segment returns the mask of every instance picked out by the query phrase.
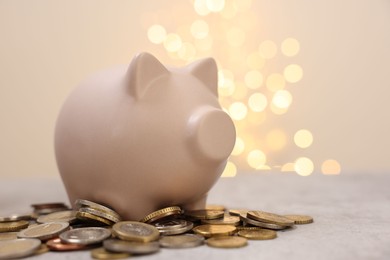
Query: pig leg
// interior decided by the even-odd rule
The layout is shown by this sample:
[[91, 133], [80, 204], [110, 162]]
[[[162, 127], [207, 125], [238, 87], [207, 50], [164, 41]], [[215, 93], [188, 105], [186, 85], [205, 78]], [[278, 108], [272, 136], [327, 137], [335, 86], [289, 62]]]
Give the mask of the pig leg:
[[186, 210], [192, 210], [205, 209], [206, 205], [207, 196], [208, 194], [206, 193], [201, 197], [196, 200], [193, 201], [189, 203], [183, 205], [183, 209]]

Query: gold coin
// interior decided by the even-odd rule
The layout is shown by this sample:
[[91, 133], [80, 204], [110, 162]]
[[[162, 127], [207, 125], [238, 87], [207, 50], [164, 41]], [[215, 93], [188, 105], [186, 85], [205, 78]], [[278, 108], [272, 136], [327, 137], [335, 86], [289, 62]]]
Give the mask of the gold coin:
[[264, 228], [256, 226], [237, 226], [237, 231], [246, 230], [263, 230]]
[[88, 208], [93, 208], [93, 209], [105, 212], [110, 215], [111, 215], [120, 221], [121, 218], [120, 218], [119, 214], [112, 209], [106, 206], [90, 201], [81, 199], [77, 199], [75, 202], [75, 209], [78, 210], [81, 208], [85, 207]]
[[283, 216], [272, 213], [260, 211], [248, 211], [247, 213], [247, 217], [251, 219], [259, 221], [283, 226], [290, 226], [294, 225], [294, 221]]
[[220, 225], [229, 225], [238, 226], [240, 223], [240, 218], [237, 216], [224, 215], [224, 217], [220, 219], [211, 219], [201, 220], [201, 223], [207, 224]]
[[268, 223], [255, 220], [241, 216], [240, 215], [240, 219], [243, 221], [244, 225], [245, 225], [249, 224], [254, 226], [259, 227], [276, 230], [280, 230], [288, 228], [290, 226], [284, 226], [271, 223]]
[[206, 205], [205, 209], [208, 210], [224, 211], [226, 210], [226, 207], [222, 205], [218, 205], [210, 204], [208, 205]]
[[247, 212], [250, 210], [244, 209], [230, 209], [229, 212], [230, 215], [237, 216], [245, 216], [246, 218]]
[[32, 218], [31, 214], [12, 214], [12, 215], [4, 217], [1, 217], [0, 215], [0, 222], [7, 222], [23, 220], [30, 220]]
[[276, 232], [272, 230], [262, 229], [260, 230], [244, 230], [238, 231], [238, 235], [242, 237], [244, 237], [251, 240], [264, 240], [273, 239], [277, 237], [277, 236]]
[[105, 248], [101, 247], [102, 248], [97, 248], [92, 250], [91, 253], [92, 258], [97, 259], [122, 259], [130, 257], [131, 255], [127, 253], [119, 253], [107, 251]]
[[103, 218], [111, 222], [111, 223], [115, 223], [120, 221], [121, 219], [110, 213], [105, 211], [103, 211], [89, 207], [83, 207], [79, 209], [78, 212], [84, 212], [92, 215], [98, 217]]
[[205, 237], [220, 236], [228, 236], [234, 234], [236, 231], [236, 227], [231, 225], [213, 225], [207, 224], [205, 225], [201, 225], [194, 228], [193, 227], [193, 232], [197, 234], [201, 235]]
[[19, 232], [2, 232], [4, 233], [0, 233], [0, 241], [7, 240], [17, 239], [17, 233]]
[[315, 222], [311, 216], [303, 215], [283, 215], [287, 218], [294, 221], [295, 224], [307, 224]]
[[170, 206], [172, 207], [167, 207], [153, 212], [149, 214], [142, 219], [141, 218], [140, 222], [144, 222], [149, 223], [154, 222], [160, 219], [168, 216], [173, 215], [181, 214], [181, 208], [177, 206]]
[[101, 217], [85, 212], [81, 212], [79, 211], [76, 213], [76, 217], [81, 220], [87, 221], [91, 221], [97, 223], [95, 222], [102, 224], [108, 225], [112, 225], [115, 224], [111, 221]]
[[130, 221], [123, 221], [117, 223], [113, 225], [112, 230], [113, 234], [123, 240], [141, 242], [150, 242], [158, 239], [160, 234], [158, 229], [152, 225], [140, 222]]
[[1, 222], [0, 225], [0, 232], [5, 232], [18, 231], [22, 229], [27, 228], [29, 224], [29, 222], [25, 220], [21, 220], [19, 221], [5, 222]]
[[43, 254], [49, 251], [49, 247], [45, 244], [41, 244], [41, 245], [34, 253], [34, 255], [38, 255]]
[[221, 236], [217, 237], [213, 237], [206, 240], [206, 243], [208, 246], [220, 248], [236, 248], [243, 247], [247, 245], [247, 239], [243, 237], [231, 236]]
[[55, 212], [45, 215], [38, 217], [37, 222], [40, 223], [59, 222], [66, 222], [73, 223], [77, 220], [76, 215], [77, 212], [76, 211], [68, 210], [66, 211], [59, 211]]
[[69, 228], [69, 223], [67, 222], [51, 222], [49, 223], [41, 224], [36, 226], [30, 227], [24, 230], [21, 231], [16, 235], [20, 238], [36, 238], [42, 240], [47, 240], [49, 239], [57, 236], [64, 231]]
[[185, 211], [185, 213], [184, 214], [191, 219], [201, 220], [205, 220], [205, 219], [209, 220], [210, 219], [214, 219], [223, 218], [224, 214], [224, 211], [218, 210], [208, 210], [204, 209], [202, 210], [195, 210]]

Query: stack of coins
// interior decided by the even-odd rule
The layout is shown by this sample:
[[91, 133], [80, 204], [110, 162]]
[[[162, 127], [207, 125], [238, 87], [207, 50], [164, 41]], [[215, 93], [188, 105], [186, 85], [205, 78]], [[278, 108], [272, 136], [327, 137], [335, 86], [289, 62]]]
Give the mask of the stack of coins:
[[257, 210], [235, 209], [227, 210], [224, 206], [214, 205], [209, 205], [205, 209], [186, 211], [177, 206], [166, 207], [151, 213], [137, 221], [123, 221], [115, 211], [109, 207], [92, 201], [77, 199], [73, 211], [61, 203], [33, 204], [34, 212], [30, 214], [17, 214], [0, 218], [0, 259], [20, 258], [51, 251], [62, 251], [91, 250], [91, 256], [96, 259], [118, 259], [136, 255], [151, 254], [161, 252], [161, 248], [187, 248], [201, 246], [205, 244], [210, 247], [225, 248], [235, 248], [247, 246], [249, 240], [267, 240], [277, 238], [277, 231], [288, 229], [294, 229], [295, 225], [312, 223], [314, 218], [304, 215], [283, 215]]

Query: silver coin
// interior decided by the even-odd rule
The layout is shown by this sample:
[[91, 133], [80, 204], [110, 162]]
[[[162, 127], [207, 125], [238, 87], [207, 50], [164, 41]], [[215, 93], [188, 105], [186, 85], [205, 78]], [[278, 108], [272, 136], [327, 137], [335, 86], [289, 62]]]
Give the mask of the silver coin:
[[251, 218], [245, 218], [247, 217], [240, 216], [240, 218], [244, 223], [245, 225], [248, 224], [259, 227], [261, 227], [275, 230], [279, 230], [287, 228], [286, 226], [276, 225], [278, 224], [266, 223], [262, 222], [250, 219]]
[[184, 221], [184, 226], [176, 228], [171, 228], [159, 229], [160, 234], [165, 235], [176, 235], [185, 233], [193, 228], [194, 225], [193, 222], [189, 221]]
[[160, 238], [159, 242], [161, 247], [172, 248], [188, 248], [195, 247], [199, 246], [203, 244], [205, 239], [201, 236], [193, 234], [183, 234], [185, 235], [169, 236], [164, 236]]
[[41, 243], [42, 242], [38, 239], [13, 239], [15, 240], [0, 241], [0, 259], [6, 259], [17, 258], [26, 257], [31, 255], [35, 253], [36, 250], [40, 247]]
[[76, 210], [77, 210], [84, 207], [88, 208], [92, 208], [98, 210], [106, 212], [111, 215], [115, 216], [117, 219], [121, 219], [118, 213], [116, 212], [112, 209], [103, 205], [87, 200], [81, 199], [77, 199], [75, 202], [75, 206]]
[[179, 219], [167, 219], [169, 220], [165, 220], [154, 223], [157, 229], [161, 230], [164, 229], [172, 229], [184, 227], [187, 225], [187, 221]]
[[112, 214], [108, 212], [103, 211], [89, 207], [83, 207], [78, 209], [79, 212], [84, 212], [106, 219], [115, 223], [119, 222], [121, 220], [117, 216]]
[[69, 228], [69, 223], [67, 222], [50, 222], [52, 223], [48, 223], [31, 226], [21, 231], [17, 234], [18, 238], [36, 238], [42, 240], [47, 240], [53, 238], [57, 236], [64, 231]]
[[93, 244], [100, 243], [111, 236], [111, 231], [105, 228], [97, 227], [86, 227], [84, 228], [78, 228], [70, 230], [67, 231], [60, 234], [59, 236], [62, 242], [66, 243], [70, 243], [84, 245], [88, 245]]
[[117, 252], [127, 253], [138, 254], [150, 254], [159, 251], [160, 247], [159, 242], [153, 241], [155, 242], [146, 242], [148, 243], [141, 242], [127, 241], [116, 239], [108, 239], [103, 242], [103, 244], [104, 248], [110, 251]]
[[40, 215], [36, 221], [39, 223], [61, 222], [63, 222], [73, 223], [77, 220], [76, 215], [77, 211], [67, 210], [65, 211], [60, 211], [51, 213], [46, 215], [41, 216]]
[[32, 218], [31, 214], [13, 214], [9, 216], [0, 217], [0, 222], [7, 222], [23, 220], [30, 220]]
[[240, 220], [239, 216], [235, 216], [225, 215], [223, 218], [219, 219], [205, 220], [201, 220], [201, 223], [204, 224], [221, 225], [232, 225], [237, 226], [240, 224]]

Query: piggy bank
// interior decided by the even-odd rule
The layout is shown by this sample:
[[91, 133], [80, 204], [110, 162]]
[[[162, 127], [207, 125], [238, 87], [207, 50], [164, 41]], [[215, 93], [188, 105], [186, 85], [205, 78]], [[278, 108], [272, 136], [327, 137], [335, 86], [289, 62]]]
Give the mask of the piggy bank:
[[188, 210], [204, 208], [208, 192], [221, 175], [235, 142], [236, 133], [232, 120], [221, 108], [218, 101], [217, 84], [217, 67], [215, 61], [211, 58], [202, 59], [182, 68], [167, 68], [149, 53], [140, 53], [134, 57], [129, 66], [122, 66], [107, 70], [93, 76], [75, 89], [66, 100], [58, 117], [55, 130], [55, 149], [57, 164], [71, 204], [77, 199], [86, 199], [111, 207], [127, 220], [139, 220], [149, 213], [164, 207], [176, 205]]

